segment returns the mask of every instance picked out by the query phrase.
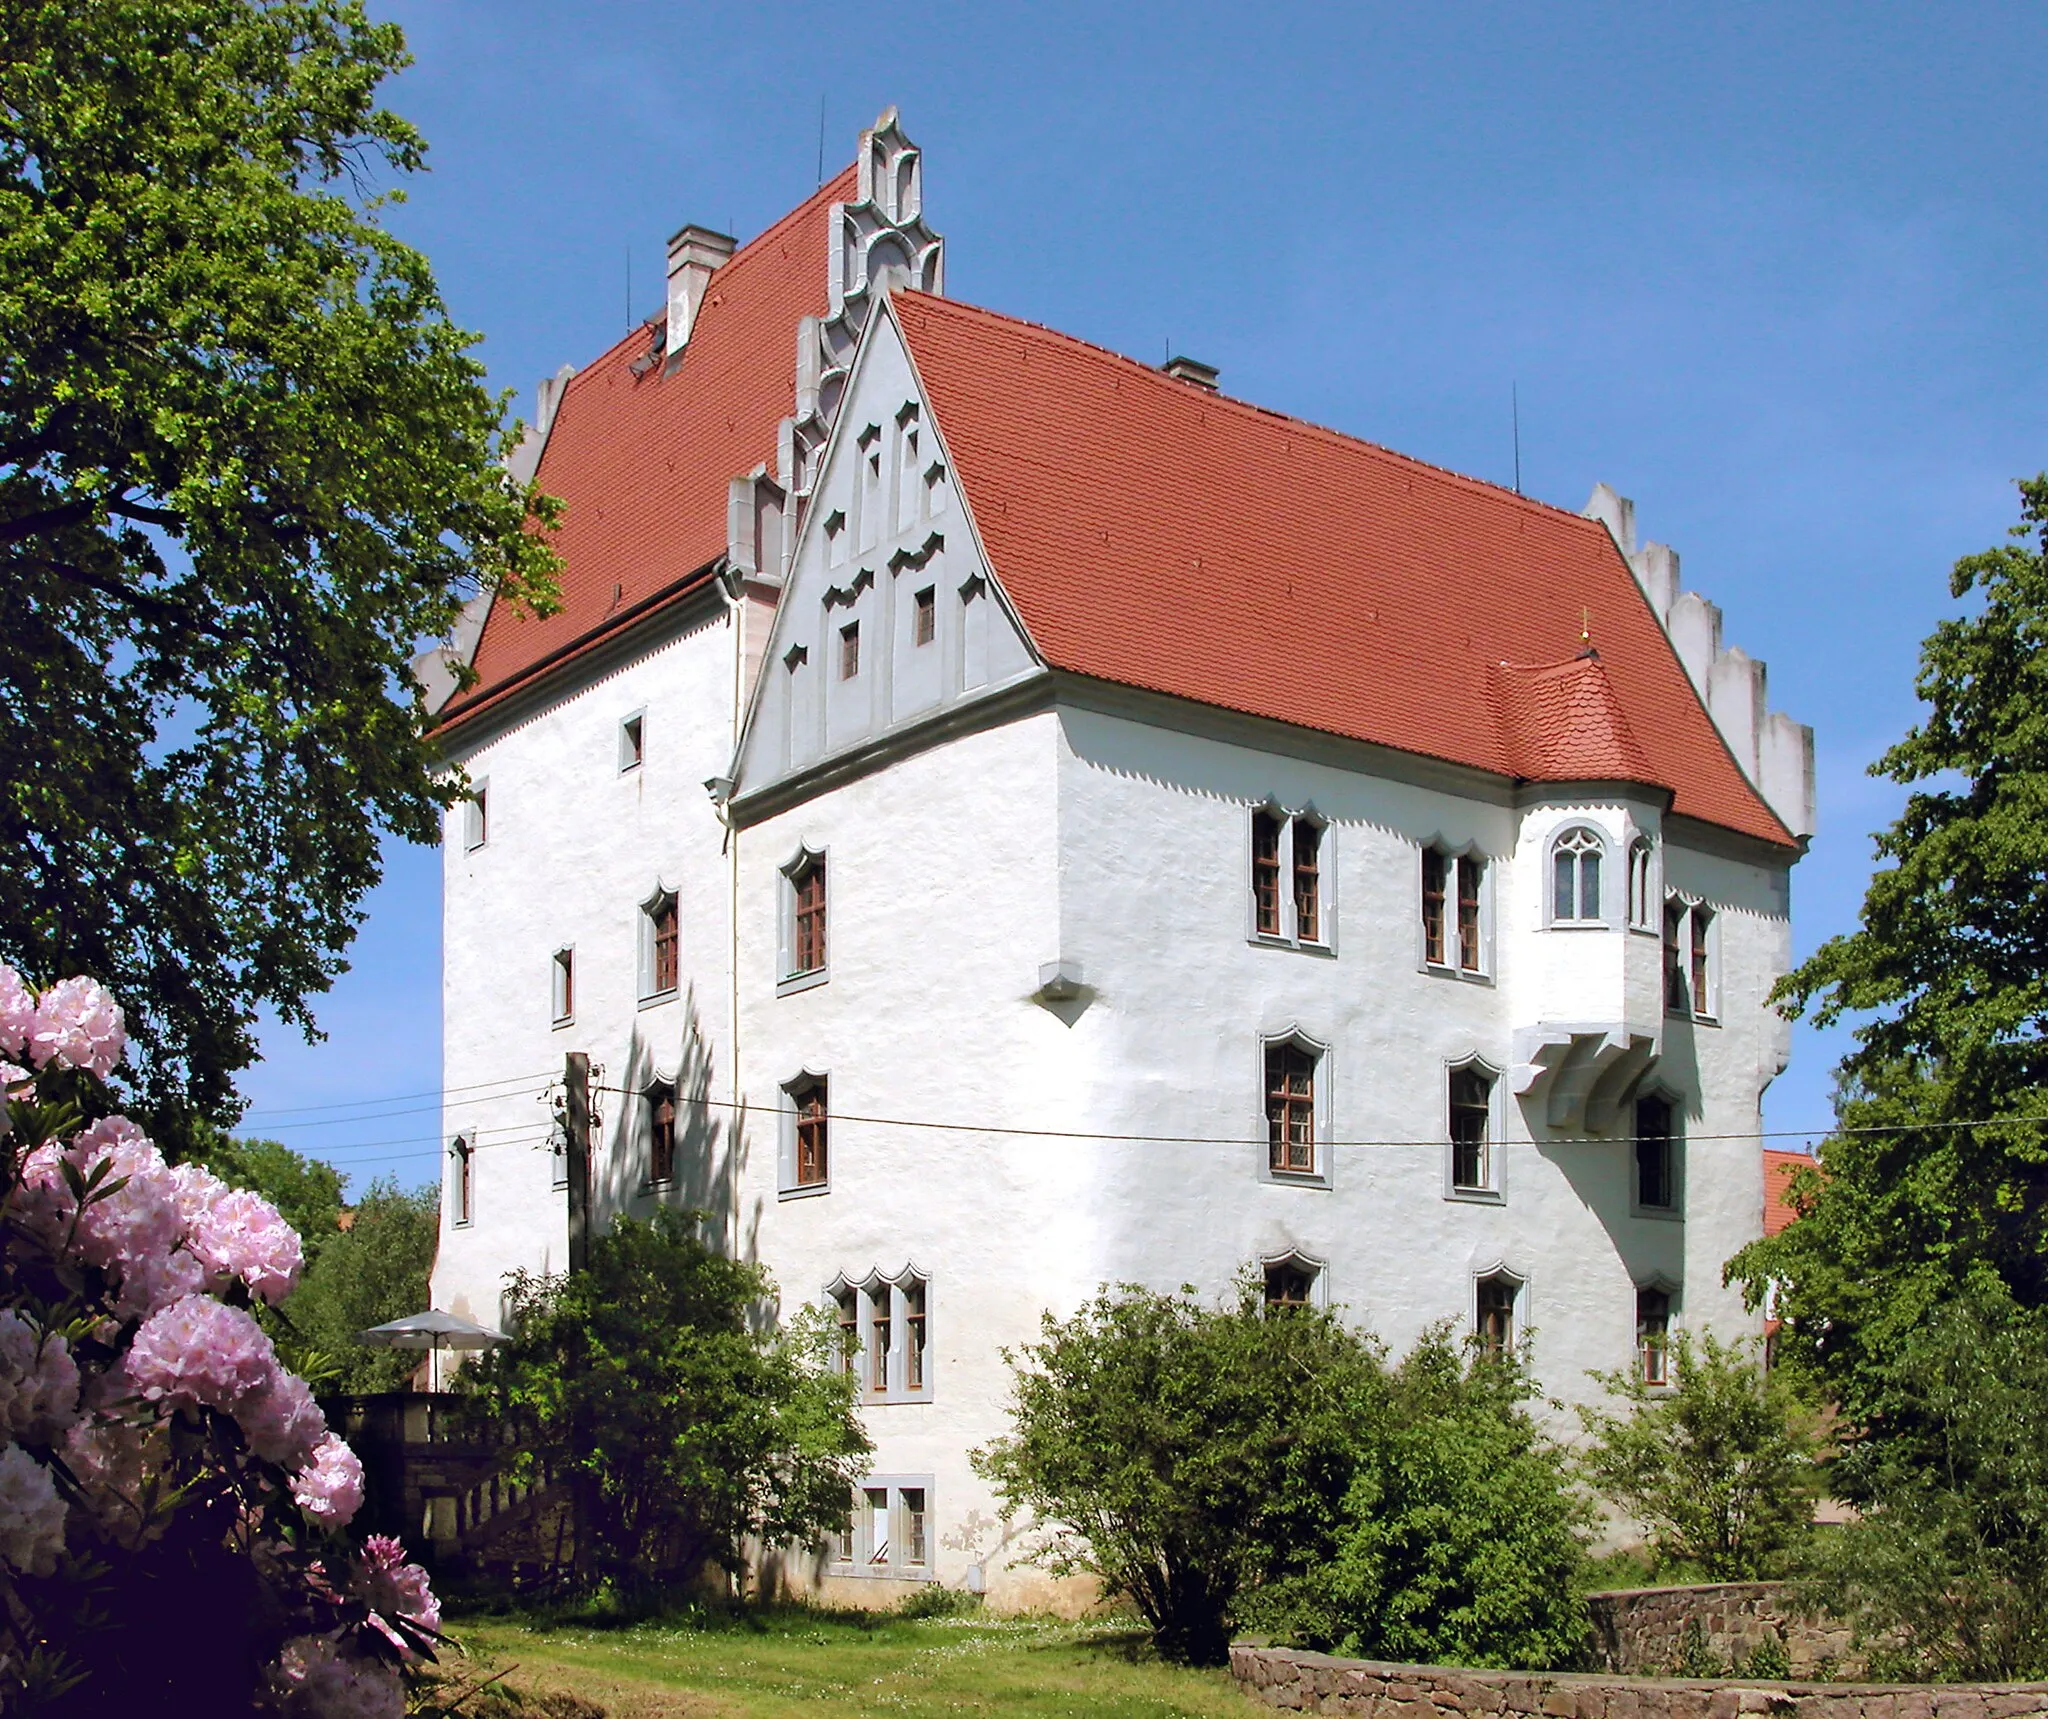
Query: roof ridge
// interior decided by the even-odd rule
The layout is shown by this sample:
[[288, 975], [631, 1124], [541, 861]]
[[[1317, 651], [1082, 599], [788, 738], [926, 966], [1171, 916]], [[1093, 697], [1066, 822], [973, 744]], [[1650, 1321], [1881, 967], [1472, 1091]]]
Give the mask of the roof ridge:
[[[1605, 529], [1601, 522], [1563, 507], [1452, 468], [1428, 461], [1371, 439], [1276, 408], [1217, 391], [1202, 390], [1198, 403], [1226, 407], [1236, 412], [1283, 423], [1305, 433], [1373, 451], [1399, 463], [1505, 499], [1578, 526]], [[1161, 386], [1189, 390], [1191, 386], [1134, 357], [1042, 323], [951, 297], [942, 297], [903, 287], [894, 295], [955, 312], [963, 312], [1045, 336], [1097, 358], [1107, 360]]]

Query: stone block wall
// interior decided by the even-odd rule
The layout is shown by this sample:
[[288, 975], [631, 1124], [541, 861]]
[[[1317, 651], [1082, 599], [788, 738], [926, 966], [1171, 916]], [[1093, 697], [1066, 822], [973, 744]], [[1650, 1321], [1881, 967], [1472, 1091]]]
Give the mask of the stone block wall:
[[1802, 1614], [1792, 1606], [1785, 1583], [1749, 1582], [1644, 1588], [1591, 1594], [1587, 1601], [1599, 1664], [1608, 1671], [1650, 1676], [1671, 1676], [1679, 1664], [1689, 1626], [1697, 1622], [1703, 1648], [1723, 1664], [1739, 1670], [1768, 1638], [1775, 1636], [1785, 1647], [1793, 1677], [1823, 1680], [1860, 1674], [1863, 1662], [1853, 1653], [1850, 1627], [1836, 1618]]
[[1366, 1719], [1627, 1719], [1862, 1719], [2048, 1719], [2048, 1684], [1982, 1685], [1870, 1685], [1791, 1682], [1760, 1685], [1715, 1681], [1624, 1677], [1605, 1673], [1561, 1674], [1476, 1670], [1366, 1662], [1282, 1649], [1235, 1646], [1230, 1654], [1232, 1675], [1247, 1695], [1278, 1710], [1353, 1715]]

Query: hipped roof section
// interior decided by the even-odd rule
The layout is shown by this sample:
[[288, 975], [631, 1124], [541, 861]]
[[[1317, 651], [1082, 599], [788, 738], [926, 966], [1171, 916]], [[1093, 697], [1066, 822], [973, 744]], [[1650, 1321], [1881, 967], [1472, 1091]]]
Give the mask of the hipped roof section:
[[639, 326], [571, 380], [550, 428], [536, 482], [566, 505], [554, 544], [563, 561], [561, 610], [541, 621], [496, 605], [485, 625], [473, 661], [477, 683], [448, 702], [440, 720], [451, 723], [645, 601], [705, 573], [728, 547], [728, 481], [761, 465], [774, 469], [778, 426], [794, 407], [797, 323], [829, 312], [829, 224], [832, 205], [856, 195], [857, 170], [850, 166], [738, 252], [714, 273], [678, 363], [632, 367], [649, 352], [654, 333]]
[[1675, 812], [1785, 847], [1797, 845], [1731, 755], [1604, 525], [1295, 419], [1223, 397], [1046, 328], [923, 294], [899, 291], [891, 301], [992, 565], [1041, 653], [1052, 667], [1532, 781], [1620, 780], [1668, 790]]

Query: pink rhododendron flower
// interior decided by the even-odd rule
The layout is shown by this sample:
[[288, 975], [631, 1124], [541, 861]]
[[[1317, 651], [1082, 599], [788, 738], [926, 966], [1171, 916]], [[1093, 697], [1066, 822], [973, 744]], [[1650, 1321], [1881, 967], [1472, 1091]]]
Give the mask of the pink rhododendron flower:
[[88, 1417], [72, 1427], [61, 1445], [63, 1458], [83, 1490], [85, 1507], [105, 1535], [131, 1551], [168, 1530], [172, 1517], [161, 1509], [153, 1516], [144, 1513], [145, 1482], [168, 1458], [168, 1438], [162, 1422], [140, 1425], [127, 1420]]
[[0, 1308], [0, 1435], [23, 1441], [49, 1442], [73, 1424], [79, 1415], [80, 1377], [64, 1338], [44, 1332], [12, 1308]]
[[293, 1496], [310, 1517], [330, 1527], [344, 1527], [354, 1518], [363, 1501], [364, 1475], [360, 1460], [346, 1441], [329, 1431], [320, 1441], [310, 1462], [292, 1478]]
[[404, 1658], [413, 1658], [416, 1650], [386, 1619], [403, 1618], [430, 1632], [438, 1631], [441, 1613], [424, 1568], [405, 1561], [402, 1544], [390, 1536], [371, 1536], [365, 1543], [357, 1568], [356, 1590], [372, 1610], [371, 1622], [397, 1646]]
[[[144, 1313], [201, 1287], [205, 1270], [196, 1259], [178, 1252], [185, 1228], [175, 1177], [141, 1129], [126, 1117], [106, 1117], [82, 1131], [60, 1154], [88, 1175], [103, 1161], [108, 1165], [102, 1186], [125, 1181], [113, 1194], [92, 1201], [78, 1221], [74, 1247], [85, 1262], [108, 1272], [120, 1284], [119, 1307], [123, 1313]], [[29, 1154], [22, 1167], [21, 1213], [29, 1228], [54, 1249], [66, 1245], [76, 1206], [61, 1172], [59, 1147], [49, 1143]]]
[[308, 1464], [327, 1428], [307, 1383], [280, 1367], [270, 1340], [250, 1314], [199, 1294], [190, 1294], [152, 1313], [137, 1330], [124, 1361], [126, 1379], [138, 1397], [173, 1408], [185, 1405], [206, 1406], [233, 1417], [255, 1455], [291, 1468]]
[[34, 1023], [36, 999], [17, 971], [10, 966], [0, 963], [0, 1055], [11, 1059], [23, 1055]]
[[256, 1296], [275, 1307], [295, 1288], [304, 1259], [300, 1237], [268, 1201], [253, 1192], [224, 1189], [191, 1218], [186, 1244], [202, 1263], [222, 1279], [240, 1278]]
[[104, 1079], [120, 1060], [126, 1043], [123, 1013], [104, 989], [89, 979], [75, 977], [60, 981], [42, 994], [31, 1021], [26, 1048], [38, 1069], [53, 1063], [86, 1070]]
[[[36, 1094], [30, 1071], [16, 1064], [0, 1060], [0, 1100], [12, 1100], [27, 1103], [35, 1103]], [[0, 1110], [0, 1134], [8, 1131], [4, 1110]]]
[[20, 1573], [51, 1574], [63, 1548], [66, 1507], [57, 1495], [50, 1472], [17, 1444], [0, 1451], [0, 1559]]
[[377, 1662], [344, 1656], [331, 1636], [303, 1636], [287, 1640], [265, 1678], [266, 1691], [273, 1706], [289, 1719], [402, 1719], [405, 1704], [399, 1676], [390, 1667]]

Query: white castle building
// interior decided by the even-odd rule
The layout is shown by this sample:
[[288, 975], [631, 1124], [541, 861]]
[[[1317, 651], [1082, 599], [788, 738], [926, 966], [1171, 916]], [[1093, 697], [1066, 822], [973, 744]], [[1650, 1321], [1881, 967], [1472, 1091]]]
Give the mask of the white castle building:
[[1720, 1267], [1763, 1227], [1760, 1095], [1787, 1060], [1787, 1028], [1764, 1001], [1789, 960], [1789, 875], [1813, 827], [1811, 732], [1767, 708], [1763, 665], [1720, 642], [1720, 619], [1605, 485], [1579, 516], [1224, 395], [1206, 365], [1153, 367], [943, 296], [942, 243], [922, 220], [922, 159], [889, 112], [860, 141], [857, 163], [748, 245], [690, 226], [671, 242], [667, 311], [584, 369], [548, 381], [522, 466], [563, 501], [564, 609], [541, 622], [479, 603], [456, 641], [421, 664], [445, 750], [477, 787], [447, 826], [444, 955], [447, 1178], [434, 1304], [492, 1323], [508, 1271], [563, 1269], [569, 1229], [566, 1155], [536, 1133], [536, 1075], [583, 1051], [599, 1067], [588, 1201], [595, 1221], [668, 1203], [700, 1209], [795, 1302], [837, 1304], [876, 1452], [848, 1538], [816, 1555], [828, 1588], [935, 1578], [1019, 1599], [1031, 1590], [968, 1452], [1004, 1430], [1010, 1375], [999, 1353], [1109, 1281], [1224, 1292], [1249, 1269], [1274, 1299], [1334, 1304], [1400, 1349], [1438, 1320], [1530, 1349], [1546, 1392], [1583, 1400], [1590, 1369], [1659, 1368], [1675, 1326], [1751, 1327]]

